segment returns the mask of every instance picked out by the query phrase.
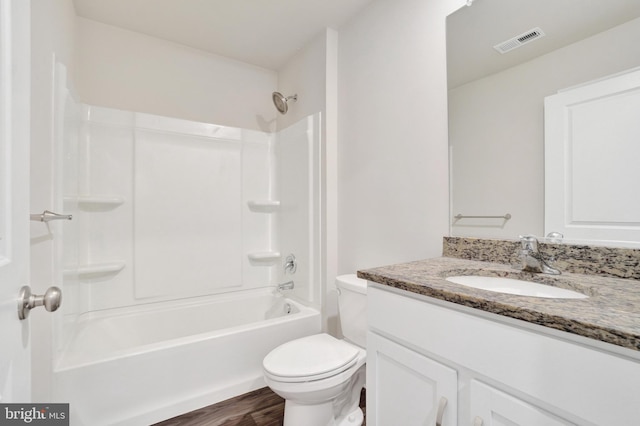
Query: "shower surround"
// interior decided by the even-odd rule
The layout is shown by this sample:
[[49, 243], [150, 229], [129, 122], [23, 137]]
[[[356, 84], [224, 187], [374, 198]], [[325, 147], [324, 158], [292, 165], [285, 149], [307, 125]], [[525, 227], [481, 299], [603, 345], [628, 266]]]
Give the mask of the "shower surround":
[[[311, 116], [275, 134], [78, 104], [67, 97], [56, 124], [59, 171], [57, 177], [58, 209], [74, 215], [58, 240], [57, 255], [65, 299], [56, 322], [54, 380], [54, 398], [61, 402], [79, 401], [70, 408], [77, 424], [113, 424], [116, 418], [102, 423], [87, 407], [99, 402], [87, 400], [93, 393], [81, 390], [95, 385], [107, 391], [95, 393], [96, 398], [130, 403], [138, 390], [126, 384], [124, 379], [148, 383], [149, 389], [169, 386], [177, 411], [168, 413], [166, 395], [158, 398], [127, 406], [126, 416], [116, 421], [132, 425], [179, 414], [181, 409], [194, 409], [263, 386], [259, 359], [283, 341], [320, 331], [320, 292], [317, 244], [319, 228], [319, 144], [320, 114]], [[296, 314], [277, 321], [267, 315], [283, 298], [269, 295], [278, 283], [292, 279], [296, 287], [286, 296], [299, 306]], [[289, 253], [295, 254], [298, 266], [296, 274], [284, 276], [282, 262]], [[229, 315], [201, 315], [206, 309], [181, 309], [176, 317], [176, 306], [204, 304]], [[166, 382], [160, 370], [179, 371], [195, 379]], [[126, 368], [134, 364], [156, 366], [152, 360], [162, 360], [157, 372]], [[216, 368], [220, 373], [206, 376], [209, 384], [196, 380], [199, 372]], [[228, 352], [230, 341], [237, 356], [216, 357], [224, 350]], [[221, 374], [225, 371], [248, 371], [255, 376]], [[250, 329], [270, 335], [270, 340], [258, 339]], [[148, 345], [149, 335], [163, 336]], [[180, 329], [179, 335], [158, 331]], [[256, 297], [270, 300], [255, 304]]]

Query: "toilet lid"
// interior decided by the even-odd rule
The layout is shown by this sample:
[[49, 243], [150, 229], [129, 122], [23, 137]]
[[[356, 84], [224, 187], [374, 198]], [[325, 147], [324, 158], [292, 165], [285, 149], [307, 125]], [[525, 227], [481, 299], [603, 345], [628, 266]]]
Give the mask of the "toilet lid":
[[357, 357], [360, 351], [357, 347], [335, 338], [327, 334], [319, 334], [294, 340], [286, 343], [273, 350], [264, 358], [263, 365], [266, 372], [284, 381], [310, 381], [332, 376], [346, 370], [357, 361]]

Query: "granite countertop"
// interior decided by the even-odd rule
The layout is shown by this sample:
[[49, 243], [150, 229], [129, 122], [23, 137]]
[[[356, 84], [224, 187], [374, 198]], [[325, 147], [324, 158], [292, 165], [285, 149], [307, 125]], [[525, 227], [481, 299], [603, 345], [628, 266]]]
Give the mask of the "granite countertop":
[[[635, 350], [640, 352], [640, 283], [636, 280], [564, 272], [558, 276], [523, 272], [505, 264], [448, 257], [430, 259], [358, 271], [358, 277], [377, 283], [492, 313], [517, 319]], [[527, 280], [569, 289], [588, 295], [586, 299], [552, 299], [504, 294], [477, 289], [449, 282], [444, 278], [454, 275], [475, 275], [498, 276]]]

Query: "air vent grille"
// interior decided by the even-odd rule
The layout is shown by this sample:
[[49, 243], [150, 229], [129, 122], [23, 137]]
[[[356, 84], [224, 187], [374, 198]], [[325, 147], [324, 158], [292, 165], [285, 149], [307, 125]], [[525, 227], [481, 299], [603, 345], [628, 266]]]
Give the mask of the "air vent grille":
[[503, 42], [498, 44], [493, 47], [502, 54], [506, 53], [510, 51], [540, 38], [546, 34], [538, 27], [537, 27]]

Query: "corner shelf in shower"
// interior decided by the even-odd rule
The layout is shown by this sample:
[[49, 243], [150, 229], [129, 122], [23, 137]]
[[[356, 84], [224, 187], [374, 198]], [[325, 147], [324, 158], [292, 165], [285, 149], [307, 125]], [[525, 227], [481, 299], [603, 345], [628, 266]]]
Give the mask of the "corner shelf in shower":
[[251, 211], [256, 212], [269, 213], [277, 211], [280, 207], [280, 201], [274, 200], [251, 200], [246, 203]]
[[265, 265], [272, 264], [278, 261], [281, 256], [280, 252], [274, 251], [266, 251], [262, 252], [256, 252], [248, 253], [247, 256], [250, 262], [255, 265]]
[[82, 265], [65, 267], [63, 271], [63, 276], [77, 276], [80, 278], [85, 278], [91, 276], [99, 276], [114, 275], [120, 272], [125, 266], [125, 262], [110, 262], [108, 263], [97, 263]]

